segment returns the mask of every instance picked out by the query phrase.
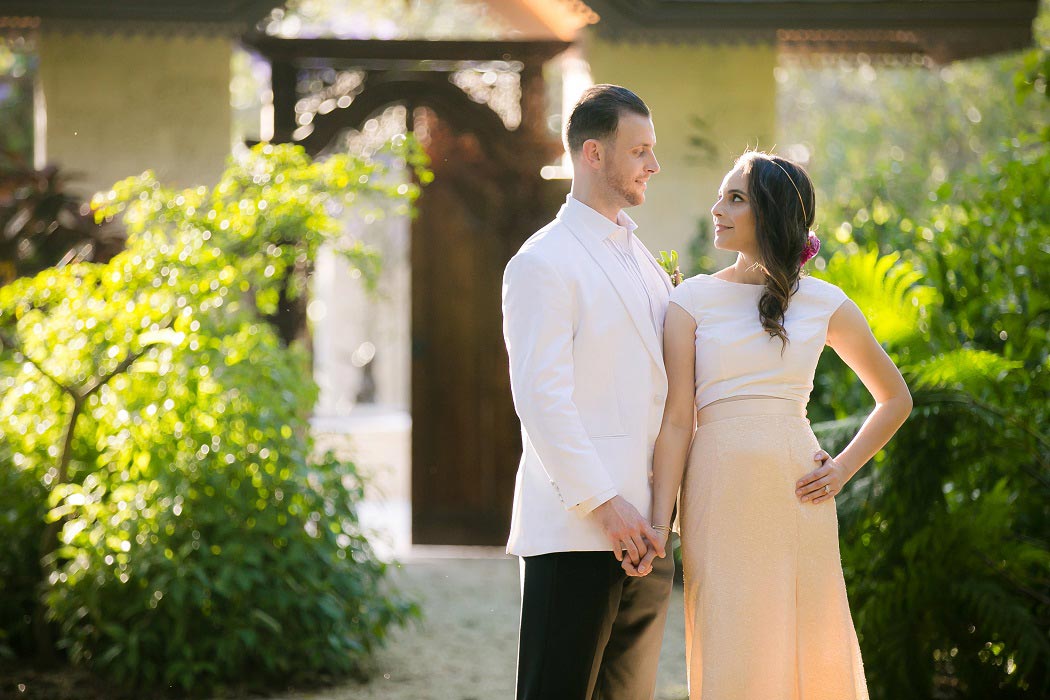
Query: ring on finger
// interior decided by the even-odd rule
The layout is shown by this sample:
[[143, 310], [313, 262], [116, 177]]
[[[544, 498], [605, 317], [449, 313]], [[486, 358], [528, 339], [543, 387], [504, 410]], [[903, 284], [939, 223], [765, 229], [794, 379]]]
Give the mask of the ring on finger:
[[823, 488], [823, 491], [825, 495], [829, 494], [830, 490], [830, 486], [829, 484], [825, 484]]

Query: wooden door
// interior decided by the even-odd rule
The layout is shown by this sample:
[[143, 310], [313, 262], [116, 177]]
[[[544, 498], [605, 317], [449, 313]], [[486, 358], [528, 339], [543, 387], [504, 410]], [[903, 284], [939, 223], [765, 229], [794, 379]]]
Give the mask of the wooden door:
[[427, 131], [435, 179], [421, 195], [412, 235], [412, 493], [413, 541], [418, 544], [503, 545], [507, 539], [516, 469], [521, 452], [520, 427], [512, 406], [507, 358], [502, 336], [501, 290], [502, 273], [507, 261], [530, 234], [552, 219], [567, 190], [567, 182], [543, 182], [536, 167], [521, 173], [494, 153], [507, 152], [506, 144], [482, 144], [474, 133], [458, 134], [433, 113]]

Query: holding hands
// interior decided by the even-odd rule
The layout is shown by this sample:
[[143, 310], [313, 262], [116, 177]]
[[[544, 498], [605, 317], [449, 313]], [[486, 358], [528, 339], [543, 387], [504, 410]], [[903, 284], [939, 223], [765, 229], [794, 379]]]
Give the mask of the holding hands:
[[[840, 492], [851, 476], [845, 468], [837, 462], [823, 449], [814, 454], [814, 461], [820, 463], [817, 467], [796, 482], [796, 495], [802, 503], [810, 502], [817, 504], [832, 498]], [[624, 557], [617, 551], [617, 557], [628, 576], [644, 576], [651, 572], [653, 560], [658, 556], [663, 557], [670, 532], [669, 528], [657, 528], [645, 522], [638, 513], [636, 536], [632, 537], [629, 544], [624, 540], [629, 556]], [[645, 541], [652, 543], [651, 547], [645, 547]], [[640, 558], [636, 558], [636, 553], [641, 553]], [[628, 507], [634, 510], [630, 505], [625, 503]]]
[[596, 518], [603, 531], [613, 546], [613, 553], [626, 571], [633, 576], [632, 571], [637, 571], [644, 561], [648, 566], [655, 556], [664, 557], [666, 535], [655, 528], [640, 514], [636, 508], [622, 497], [617, 495], [596, 508], [591, 515]]
[[640, 562], [636, 565], [626, 558], [622, 560], [621, 566], [628, 576], [639, 577], [648, 575], [653, 569], [652, 563], [657, 556], [664, 557], [666, 552], [666, 545], [669, 539], [670, 532], [670, 528], [665, 526], [658, 527], [650, 525], [655, 531], [658, 539], [654, 547], [649, 549], [642, 558]]
[[[602, 518], [603, 529], [613, 542], [622, 542], [628, 556], [623, 556], [617, 547], [614, 551], [624, 570], [629, 576], [643, 577], [652, 571], [652, 562], [657, 556], [664, 557], [671, 528], [657, 527], [646, 522], [632, 505], [621, 499], [622, 503], [613, 505], [618, 497], [595, 510], [595, 514], [605, 506], [610, 506]], [[852, 475], [823, 449], [814, 454], [814, 461], [820, 464], [796, 482], [796, 496], [803, 503], [811, 502], [817, 504], [832, 498], [838, 494]], [[617, 520], [613, 513], [619, 515], [623, 519]]]

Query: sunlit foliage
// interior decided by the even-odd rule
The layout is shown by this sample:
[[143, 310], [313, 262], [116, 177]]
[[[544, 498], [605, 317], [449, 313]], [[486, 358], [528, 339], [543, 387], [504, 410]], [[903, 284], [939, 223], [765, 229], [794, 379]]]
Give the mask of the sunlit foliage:
[[782, 154], [806, 161], [818, 190], [818, 230], [829, 253], [854, 242], [861, 251], [875, 244], [883, 254], [933, 239], [937, 232], [931, 228], [923, 229], [914, 217], [936, 199], [938, 188], [949, 180], [957, 186], [982, 172], [987, 158], [997, 152], [1005, 139], [1050, 128], [1045, 65], [1040, 79], [1036, 66], [1050, 47], [1050, 3], [1045, 2], [1035, 25], [1036, 41], [1044, 50], [967, 60], [945, 65], [909, 61], [883, 62], [862, 56], [822, 62], [784, 59], [776, 71], [778, 86], [778, 145]]
[[[333, 214], [348, 202], [378, 197], [395, 208], [412, 202], [414, 186], [381, 181], [379, 165], [339, 158], [314, 163], [297, 147], [264, 145], [230, 166], [216, 189], [169, 190], [148, 175], [122, 182], [93, 203], [99, 218], [117, 218], [128, 230], [127, 249], [105, 264], [82, 263], [49, 270], [0, 288], [0, 624], [0, 649], [22, 654], [57, 650], [124, 685], [201, 691], [223, 685], [250, 685], [357, 670], [393, 624], [402, 623], [415, 607], [387, 587], [385, 565], [376, 559], [356, 517], [363, 485], [353, 464], [314, 455], [307, 421], [318, 395], [304, 351], [283, 341], [265, 316], [276, 310], [275, 280], [285, 280], [296, 295], [304, 290], [293, 271], [308, 268], [322, 243], [342, 241]], [[352, 242], [343, 251], [374, 286], [378, 267], [376, 255]], [[420, 164], [401, 144], [401, 157]]]
[[[851, 193], [831, 206], [848, 216], [849, 236], [818, 274], [842, 287], [865, 310], [874, 332], [903, 371], [915, 397], [914, 413], [888, 447], [853, 480], [839, 500], [843, 563], [873, 699], [966, 698], [1044, 698], [1050, 688], [1050, 433], [1050, 213], [1050, 140], [1040, 119], [1009, 133], [973, 167], [951, 172], [923, 196], [891, 201], [864, 189], [872, 199], [859, 203]], [[834, 451], [854, 434], [871, 405], [856, 377], [828, 352], [819, 366], [811, 412], [824, 445]], [[1019, 62], [1018, 85], [1029, 87], [1024, 99], [1040, 99], [1045, 111], [1045, 50]], [[870, 163], [866, 182], [891, 180], [896, 173], [884, 164]], [[890, 244], [891, 253], [879, 255], [874, 246]], [[843, 171], [826, 178], [849, 177]]]

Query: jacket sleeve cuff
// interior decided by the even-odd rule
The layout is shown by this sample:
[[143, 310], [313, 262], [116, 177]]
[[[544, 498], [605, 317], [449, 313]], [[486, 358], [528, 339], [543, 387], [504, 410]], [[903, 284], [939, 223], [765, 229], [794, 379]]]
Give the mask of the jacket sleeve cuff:
[[594, 496], [588, 498], [569, 508], [569, 510], [577, 514], [578, 516], [583, 517], [591, 513], [594, 509], [610, 500], [617, 495], [615, 488], [610, 488]]

